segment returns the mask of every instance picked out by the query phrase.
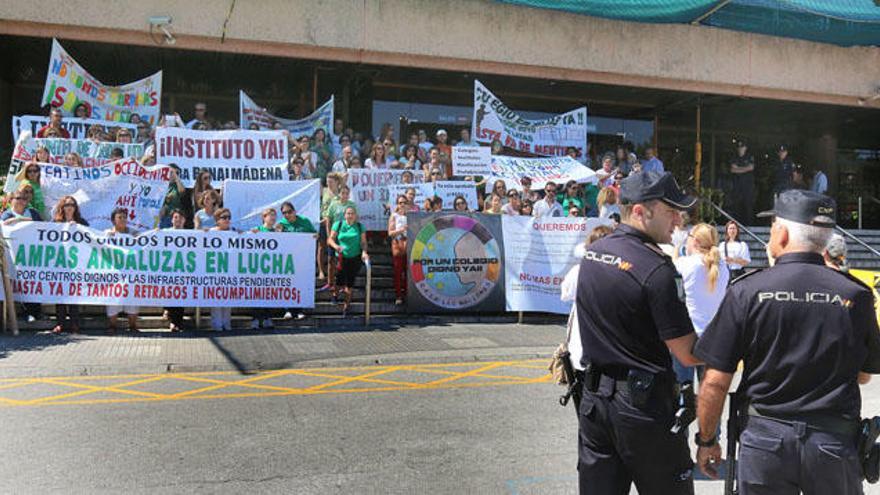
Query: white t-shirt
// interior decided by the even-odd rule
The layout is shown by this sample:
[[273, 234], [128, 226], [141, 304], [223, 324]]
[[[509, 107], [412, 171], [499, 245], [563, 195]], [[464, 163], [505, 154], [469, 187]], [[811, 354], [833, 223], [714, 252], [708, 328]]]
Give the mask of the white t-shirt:
[[[724, 241], [719, 244], [719, 248], [722, 258], [741, 258], [751, 263], [750, 251], [747, 243], [740, 241], [734, 241], [730, 242]], [[730, 269], [735, 270], [744, 268], [744, 266], [732, 263], [728, 265]]]
[[387, 157], [384, 163], [380, 164], [375, 163], [372, 158], [368, 158], [364, 163], [364, 168], [369, 169], [385, 169], [389, 168], [390, 163]]
[[520, 215], [520, 212], [509, 203], [508, 203], [503, 206], [502, 207], [502, 214], [507, 215]]
[[620, 217], [620, 208], [618, 204], [607, 204], [600, 207], [599, 218], [604, 219], [610, 219], [612, 214], [616, 214]]
[[581, 361], [583, 354], [583, 350], [580, 335], [575, 303], [580, 263], [573, 266], [565, 276], [561, 285], [561, 293], [560, 297], [562, 301], [572, 301], [572, 307], [570, 317], [572, 321], [571, 333], [568, 340], [568, 350], [570, 354], [570, 360], [572, 365], [575, 370], [582, 370], [585, 368], [581, 365]]
[[709, 292], [708, 271], [704, 265], [701, 254], [693, 254], [688, 256], [680, 257], [674, 261], [676, 267], [682, 277], [683, 286], [686, 298], [687, 309], [696, 333], [699, 337], [711, 321], [715, 315], [725, 294], [729, 279], [729, 271], [723, 258], [719, 265], [719, 274], [713, 291]]
[[533, 204], [533, 217], [537, 218], [546, 217], [559, 217], [563, 216], [562, 206], [558, 202], [554, 201], [552, 205], [548, 204], [545, 198]]

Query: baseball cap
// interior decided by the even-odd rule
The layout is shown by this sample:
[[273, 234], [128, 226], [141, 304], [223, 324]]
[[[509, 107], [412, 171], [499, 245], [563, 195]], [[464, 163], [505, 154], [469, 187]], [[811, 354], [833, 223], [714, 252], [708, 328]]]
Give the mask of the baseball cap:
[[791, 189], [782, 192], [775, 198], [773, 210], [758, 213], [757, 217], [777, 217], [794, 222], [821, 227], [831, 228], [835, 227], [836, 209], [836, 204], [835, 200], [827, 196], [811, 191], [795, 189]]
[[447, 135], [447, 131], [444, 129], [439, 129], [436, 133], [438, 136], [442, 134], [443, 135]]
[[620, 199], [623, 204], [631, 204], [645, 202], [651, 200], [660, 200], [678, 209], [688, 209], [696, 203], [696, 198], [686, 195], [680, 188], [671, 173], [650, 171], [632, 174], [620, 182]]

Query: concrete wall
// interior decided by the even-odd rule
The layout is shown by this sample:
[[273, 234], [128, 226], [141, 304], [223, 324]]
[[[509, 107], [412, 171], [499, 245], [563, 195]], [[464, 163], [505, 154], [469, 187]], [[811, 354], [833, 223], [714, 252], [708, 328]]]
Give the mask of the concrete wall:
[[[236, 0], [228, 24], [225, 44], [219, 42], [232, 0], [118, 0], [110, 3], [90, 0], [30, 0], [26, 2], [0, 2], [0, 33], [138, 44], [153, 44], [147, 33], [149, 16], [171, 15], [178, 48], [225, 51], [466, 71], [473, 73], [515, 74], [524, 76], [849, 105], [858, 105], [858, 98], [872, 95], [880, 83], [880, 47], [849, 48], [696, 26], [629, 23], [477, 0]], [[869, 104], [880, 107], [880, 100]]]

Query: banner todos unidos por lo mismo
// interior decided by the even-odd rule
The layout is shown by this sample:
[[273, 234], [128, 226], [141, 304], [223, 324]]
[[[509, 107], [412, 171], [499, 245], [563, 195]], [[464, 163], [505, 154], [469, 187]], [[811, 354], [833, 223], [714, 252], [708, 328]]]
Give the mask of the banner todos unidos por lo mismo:
[[73, 224], [34, 222], [23, 222], [1, 228], [8, 241], [9, 254], [13, 261], [11, 275], [15, 301], [57, 304], [211, 307], [262, 307], [275, 308], [310, 307], [314, 306], [315, 240], [312, 234], [274, 233], [244, 234], [230, 231], [154, 230], [135, 236], [110, 234]]

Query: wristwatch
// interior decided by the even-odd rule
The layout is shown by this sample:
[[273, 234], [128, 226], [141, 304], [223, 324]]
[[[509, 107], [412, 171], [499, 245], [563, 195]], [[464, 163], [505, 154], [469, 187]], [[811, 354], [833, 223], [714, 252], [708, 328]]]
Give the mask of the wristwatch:
[[701, 437], [700, 432], [695, 433], [695, 442], [698, 447], [711, 447], [717, 445], [717, 436], [713, 434], [713, 436], [707, 441], [702, 440]]

